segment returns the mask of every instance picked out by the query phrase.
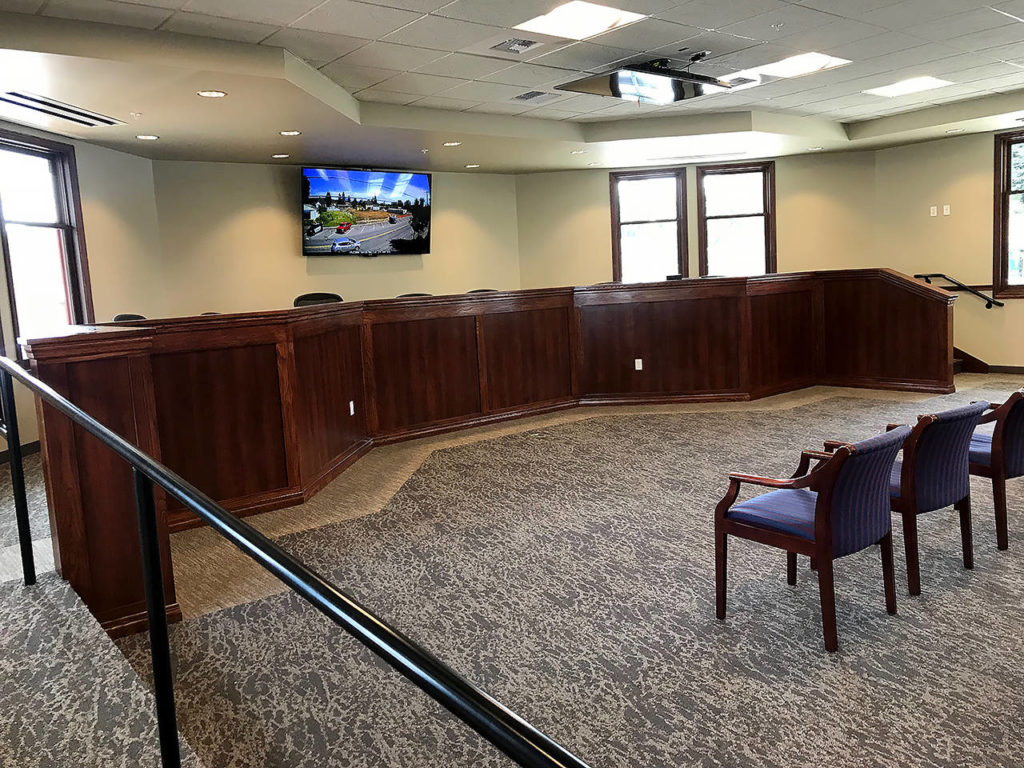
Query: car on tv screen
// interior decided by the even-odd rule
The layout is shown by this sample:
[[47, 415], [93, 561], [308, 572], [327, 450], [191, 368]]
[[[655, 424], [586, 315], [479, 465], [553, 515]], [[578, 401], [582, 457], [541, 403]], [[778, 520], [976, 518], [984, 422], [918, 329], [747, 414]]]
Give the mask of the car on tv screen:
[[302, 169], [302, 213], [303, 253], [308, 256], [352, 255], [369, 256], [400, 254], [426, 254], [430, 249], [431, 178], [429, 174], [406, 172], [307, 167]]

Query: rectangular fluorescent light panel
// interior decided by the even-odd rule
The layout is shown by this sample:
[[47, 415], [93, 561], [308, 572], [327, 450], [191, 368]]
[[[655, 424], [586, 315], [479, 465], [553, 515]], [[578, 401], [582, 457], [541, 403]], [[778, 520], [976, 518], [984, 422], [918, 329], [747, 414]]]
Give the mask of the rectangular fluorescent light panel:
[[569, 39], [581, 40], [643, 19], [645, 15], [621, 10], [580, 0], [572, 0], [555, 8], [548, 13], [525, 22], [514, 27], [515, 29]]
[[886, 86], [863, 91], [863, 93], [891, 98], [915, 93], [927, 90], [945, 87], [954, 83], [929, 76], [924, 76], [905, 80]]
[[815, 52], [811, 52], [793, 56], [771, 64], [761, 66], [753, 70], [760, 74], [772, 77], [787, 78], [797, 77], [842, 66], [851, 63], [848, 60]]

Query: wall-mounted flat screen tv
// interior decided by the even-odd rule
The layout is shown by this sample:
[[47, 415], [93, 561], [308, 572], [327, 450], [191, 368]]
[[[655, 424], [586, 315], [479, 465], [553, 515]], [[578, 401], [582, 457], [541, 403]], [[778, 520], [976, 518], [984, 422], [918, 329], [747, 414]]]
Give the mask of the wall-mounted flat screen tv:
[[302, 207], [303, 253], [308, 256], [373, 256], [397, 254], [424, 254], [430, 252], [431, 195], [430, 175], [421, 173], [329, 168], [302, 168]]

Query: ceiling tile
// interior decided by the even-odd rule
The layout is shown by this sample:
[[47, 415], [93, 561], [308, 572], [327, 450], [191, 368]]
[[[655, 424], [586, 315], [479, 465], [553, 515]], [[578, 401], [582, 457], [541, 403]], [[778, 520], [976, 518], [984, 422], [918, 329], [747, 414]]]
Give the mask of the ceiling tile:
[[1012, 24], [991, 29], [974, 32], [956, 37], [948, 41], [949, 45], [961, 50], [969, 52], [985, 51], [1004, 46], [1019, 46], [1022, 54], [1024, 54], [1024, 30], [1024, 23], [1012, 23]]
[[172, 10], [109, 0], [51, 0], [43, 11], [43, 15], [60, 18], [99, 22], [151, 29], [155, 29], [172, 14]]
[[588, 94], [578, 94], [560, 102], [558, 108], [583, 113], [587, 113], [604, 108], [616, 102], [610, 97], [605, 97]]
[[0, 11], [4, 12], [23, 13], [36, 13], [46, 0], [0, 0]]
[[479, 102], [451, 98], [446, 96], [429, 96], [411, 103], [412, 106], [453, 111], [464, 111], [479, 104]]
[[669, 10], [657, 13], [658, 17], [688, 25], [713, 30], [751, 18], [764, 13], [782, 10], [789, 6], [781, 0], [691, 0], [679, 4]]
[[648, 52], [672, 58], [678, 58], [685, 62], [692, 53], [700, 51], [710, 51], [709, 55], [705, 61], [713, 61], [717, 58], [761, 44], [751, 39], [713, 31], [703, 33], [680, 43], [653, 49]]
[[279, 31], [262, 41], [262, 44], [285, 48], [295, 55], [308, 60], [320, 60], [328, 62], [352, 52], [368, 42], [363, 39], [299, 29], [288, 28]]
[[402, 10], [417, 11], [423, 13], [428, 13], [436, 10], [447, 4], [451, 0], [366, 0], [364, 1], [374, 5], [379, 5]]
[[386, 36], [383, 40], [409, 45], [453, 51], [466, 48], [497, 35], [502, 34], [503, 30], [499, 27], [478, 24], [471, 22], [434, 16], [425, 16]]
[[784, 36], [817, 28], [834, 21], [835, 17], [830, 14], [799, 6], [792, 5], [723, 27], [721, 31], [766, 41], [773, 41]]
[[288, 25], [320, 4], [323, 0], [276, 0], [272, 2], [252, 2], [252, 0], [190, 0], [183, 6], [184, 10], [218, 16], [269, 24]]
[[917, 46], [922, 44], [922, 40], [903, 33], [890, 31], [883, 34], [877, 35], [852, 43], [843, 46], [839, 46], [828, 53], [832, 55], [856, 61], [861, 61]]
[[629, 57], [633, 52], [625, 49], [609, 47], [586, 42], [582, 42], [573, 44], [554, 52], [530, 61], [538, 64], [580, 70], [600, 70], [608, 66], [613, 62]]
[[705, 30], [665, 20], [649, 18], [610, 31], [590, 38], [588, 42], [637, 51], [646, 51], [698, 36]]
[[473, 81], [457, 87], [446, 93], [449, 97], [482, 102], [493, 101], [502, 101], [513, 98], [523, 92], [523, 88], [518, 86], [478, 81]]
[[524, 117], [528, 117], [542, 119], [561, 120], [570, 119], [582, 113], [554, 108], [542, 107], [537, 109], [531, 110], [523, 114]]
[[506, 27], [512, 27], [546, 13], [559, 4], [557, 0], [463, 0], [456, 0], [437, 10], [437, 14], [447, 17]]
[[387, 69], [396, 69], [400, 71], [412, 70], [441, 58], [444, 54], [438, 51], [407, 46], [384, 42], [372, 42], [339, 60], [347, 64], [365, 67], [379, 67]]
[[[177, 10], [182, 8], [187, 2], [187, 0], [123, 0], [126, 2], [134, 4], [173, 9]], [[0, 9], [4, 8], [4, 3], [0, 1]]]
[[321, 71], [332, 80], [350, 91], [358, 90], [370, 87], [401, 73], [397, 71], [375, 67], [366, 67], [347, 64], [343, 59], [324, 66]]
[[507, 60], [462, 53], [452, 53], [417, 68], [416, 71], [450, 77], [456, 77], [468, 79], [481, 79], [500, 70], [508, 68], [511, 63]]
[[469, 82], [464, 80], [419, 73], [412, 73], [406, 72], [379, 83], [376, 87], [387, 90], [426, 96], [431, 96]]
[[815, 28], [783, 35], [773, 42], [807, 52], [815, 51], [829, 53], [831, 48], [843, 45], [887, 32], [884, 28], [850, 19], [841, 18]]
[[527, 111], [529, 108], [526, 104], [512, 103], [483, 103], [469, 109], [468, 112], [474, 112], [491, 114], [512, 115], [519, 115]]
[[367, 88], [355, 94], [356, 98], [360, 101], [365, 101], [405, 105], [417, 100], [419, 96], [412, 94], [404, 94], [396, 92], [382, 90], [377, 88]]
[[556, 83], [576, 78], [579, 73], [573, 70], [563, 69], [532, 64], [525, 63], [518, 64], [487, 76], [479, 78], [485, 81], [534, 88], [550, 83]]
[[863, 14], [883, 7], [897, 4], [901, 0], [800, 0], [800, 4], [813, 9], [836, 14], [852, 18], [859, 18]]
[[418, 12], [394, 9], [348, 0], [329, 0], [322, 4], [316, 3], [317, 8], [290, 25], [300, 28], [371, 39], [379, 38], [423, 16]]
[[924, 21], [913, 25], [904, 30], [906, 33], [934, 41], [942, 41], [967, 34], [1003, 26], [1014, 23], [1019, 23], [988, 8], [980, 8], [961, 13]]
[[252, 43], [258, 42], [278, 30], [277, 26], [256, 23], [186, 12], [177, 12], [161, 25], [160, 29], [165, 31]]
[[924, 21], [963, 12], [984, 5], [984, 3], [971, 0], [904, 0], [862, 14], [858, 18], [862, 21], [895, 30], [904, 30], [920, 24]]

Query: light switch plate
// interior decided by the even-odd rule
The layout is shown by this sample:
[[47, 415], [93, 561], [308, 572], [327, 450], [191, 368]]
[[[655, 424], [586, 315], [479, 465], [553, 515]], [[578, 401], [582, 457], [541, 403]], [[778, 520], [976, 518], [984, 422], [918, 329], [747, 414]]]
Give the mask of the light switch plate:
[[635, 370], [639, 371], [643, 371], [643, 359], [637, 357], [634, 361]]
[[350, 416], [354, 416], [355, 414], [355, 405], [354, 400], [350, 400], [349, 403], [349, 408]]
[[950, 216], [951, 214], [951, 205], [947, 204], [943, 206], [943, 215], [946, 216]]
[[930, 216], [935, 218], [938, 214], [938, 206], [931, 206], [930, 209]]

